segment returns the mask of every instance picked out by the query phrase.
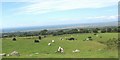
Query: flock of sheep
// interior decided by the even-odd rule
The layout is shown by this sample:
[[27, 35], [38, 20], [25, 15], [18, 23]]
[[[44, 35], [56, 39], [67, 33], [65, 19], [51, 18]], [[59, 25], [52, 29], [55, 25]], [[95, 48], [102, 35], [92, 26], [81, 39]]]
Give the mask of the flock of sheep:
[[[20, 53], [16, 51], [14, 51], [9, 54], [5, 54], [7, 53], [0, 54], [0, 56], [20, 56]], [[60, 46], [59, 46], [57, 50], [57, 51], [54, 52], [58, 53], [64, 53], [64, 48]], [[34, 40], [34, 43], [39, 43], [41, 40], [42, 39], [40, 35], [39, 37], [39, 40]], [[66, 38], [65, 36], [66, 40], [76, 40], [78, 39], [72, 37], [70, 38]], [[55, 40], [50, 40], [52, 41], [48, 43], [48, 46], [51, 46], [52, 43], [55, 43]], [[80, 50], [76, 49], [71, 52], [76, 53], [80, 52]], [[91, 40], [92, 40], [92, 37], [89, 37], [84, 40], [82, 41], [88, 40], [86, 41]], [[15, 37], [11, 40], [16, 41], [16, 38]], [[60, 38], [60, 40], [65, 40], [62, 38]], [[96, 35], [98, 38], [98, 35], [97, 34], [93, 34]], [[102, 37], [101, 36], [101, 38], [102, 38]]]
[[9, 54], [5, 54], [7, 53], [0, 54], [0, 56], [20, 56], [20, 53], [16, 51], [14, 51]]

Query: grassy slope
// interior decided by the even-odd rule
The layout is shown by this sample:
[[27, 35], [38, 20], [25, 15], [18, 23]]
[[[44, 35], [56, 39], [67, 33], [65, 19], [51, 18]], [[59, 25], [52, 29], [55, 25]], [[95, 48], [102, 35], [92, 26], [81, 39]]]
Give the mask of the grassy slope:
[[[75, 41], [70, 41], [63, 39], [65, 40], [61, 40], [58, 38], [62, 37], [62, 38], [66, 37], [70, 37], [72, 35], [66, 35], [58, 36], [52, 37], [54, 36], [48, 36], [47, 38], [41, 39], [43, 40], [39, 43], [34, 43], [34, 40], [37, 38], [35, 37], [31, 39], [29, 39], [22, 37], [18, 37], [16, 42], [14, 42], [10, 39], [12, 38], [9, 38], [3, 39], [3, 52], [6, 53], [10, 53], [15, 50], [21, 53], [21, 56], [18, 58], [31, 58], [29, 57], [36, 58], [97, 58], [95, 57], [100, 58], [117, 58], [118, 55], [116, 54], [118, 54], [117, 49], [113, 50], [107, 50], [103, 48], [106, 48], [106, 45], [98, 43], [97, 41], [101, 40], [102, 41], [106, 41], [110, 38], [114, 38], [113, 37], [117, 38], [118, 36], [118, 34], [116, 33], [106, 33], [104, 34], [99, 34], [99, 35], [97, 38], [95, 35], [91, 34], [72, 34], [73, 38], [74, 37], [78, 39]], [[55, 53], [56, 49], [57, 51], [58, 46], [60, 46], [64, 48], [65, 52], [66, 53], [60, 54], [62, 53]], [[93, 37], [93, 41], [82, 41], [87, 37], [89, 36], [92, 36]], [[50, 42], [52, 41], [50, 40], [55, 40], [55, 43], [52, 43], [52, 46], [50, 46], [46, 45]], [[80, 53], [73, 53], [72, 51], [76, 49], [79, 49], [80, 51]], [[11, 56], [10, 58], [15, 57], [13, 58], [17, 58], [15, 56]], [[99, 36], [101, 36], [104, 38], [99, 38]], [[38, 55], [34, 53], [39, 53]], [[33, 56], [28, 56], [31, 55]]]

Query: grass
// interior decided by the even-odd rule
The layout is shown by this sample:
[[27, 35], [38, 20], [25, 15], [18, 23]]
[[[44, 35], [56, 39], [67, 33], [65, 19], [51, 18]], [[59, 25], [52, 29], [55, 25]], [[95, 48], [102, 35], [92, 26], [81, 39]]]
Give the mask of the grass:
[[[8, 53], [6, 54], [10, 53], [15, 50], [16, 51], [17, 51], [22, 55], [18, 57], [14, 56], [10, 56], [6, 57], [3, 58], [118, 58], [118, 49], [114, 49], [110, 50], [104, 48], [108, 47], [104, 44], [102, 44], [96, 41], [105, 41], [110, 40], [108, 39], [115, 37], [113, 38], [118, 38], [118, 33], [102, 33], [98, 34], [98, 37], [91, 33], [86, 33], [88, 34], [69, 34], [58, 36], [47, 36], [47, 37], [42, 39], [40, 42], [41, 43], [34, 43], [34, 40], [38, 38], [34, 36], [33, 38], [29, 39], [29, 37], [25, 38], [27, 37], [17, 37], [17, 41], [12, 41], [12, 38], [6, 38], [2, 39], [2, 43], [3, 51], [1, 52], [6, 53]], [[64, 53], [55, 53], [55, 52], [59, 46], [60, 46], [64, 48]], [[75, 38], [77, 38], [77, 40], [73, 41], [69, 41], [64, 38], [66, 37], [70, 37], [73, 36]], [[93, 41], [83, 41], [86, 37], [91, 36], [93, 39]], [[51, 46], [48, 46], [47, 44], [52, 41], [50, 40], [55, 40], [55, 43], [51, 43], [53, 44]], [[76, 49], [78, 49], [81, 51], [78, 53], [73, 53], [72, 51]], [[62, 38], [65, 40], [60, 40], [60, 38]], [[39, 53], [40, 54], [35, 54], [35, 53]], [[99, 37], [102, 36], [102, 38]], [[31, 55], [33, 56], [30, 56]]]

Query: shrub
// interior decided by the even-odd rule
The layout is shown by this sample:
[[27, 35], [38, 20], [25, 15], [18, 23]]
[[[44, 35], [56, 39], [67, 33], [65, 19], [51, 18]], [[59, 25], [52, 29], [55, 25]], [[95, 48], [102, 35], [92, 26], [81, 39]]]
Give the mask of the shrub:
[[110, 49], [117, 47], [118, 47], [118, 40], [115, 38], [111, 39], [109, 39], [106, 43], [107, 47]]

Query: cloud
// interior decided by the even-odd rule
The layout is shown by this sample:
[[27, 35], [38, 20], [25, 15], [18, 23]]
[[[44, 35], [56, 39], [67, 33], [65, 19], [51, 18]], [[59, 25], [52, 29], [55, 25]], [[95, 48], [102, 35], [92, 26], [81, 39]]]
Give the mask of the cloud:
[[[50, 12], [61, 11], [69, 10], [76, 9], [92, 8], [100, 8], [116, 5], [117, 7], [118, 1], [119, 0], [108, 0], [110, 1], [106, 0], [98, 0], [100, 1], [96, 0], [29, 0], [29, 2], [34, 2], [29, 5], [22, 7], [21, 6], [18, 10], [17, 8], [18, 11], [16, 11], [22, 14], [24, 13], [25, 14], [41, 14]], [[28, 0], [25, 0], [26, 3]], [[20, 0], [22, 1], [24, 0]]]
[[111, 16], [97, 16], [85, 17], [73, 18], [55, 18], [50, 20], [59, 20], [63, 21], [76, 20], [93, 20], [91, 19], [95, 20], [99, 19], [97, 20], [113, 20], [118, 19], [118, 15], [113, 15]]
[[96, 19], [109, 20], [115, 20], [116, 19], [117, 21], [118, 17], [119, 16], [115, 15], [113, 16], [98, 16], [88, 17], [85, 19]]
[[1, 2], [37, 2], [39, 0], [1, 0]]
[[73, 17], [67, 18], [51, 18], [50, 20], [54, 21], [53, 20], [65, 22], [64, 21], [66, 22], [67, 21], [75, 21], [73, 22], [78, 21], [84, 21], [82, 20], [87, 21], [99, 21], [97, 20], [102, 21], [108, 20], [106, 21], [114, 21], [118, 20], [118, 16], [116, 15], [112, 15], [114, 16], [92, 16], [86, 17], [88, 16], [84, 17], [80, 17], [74, 18]]

